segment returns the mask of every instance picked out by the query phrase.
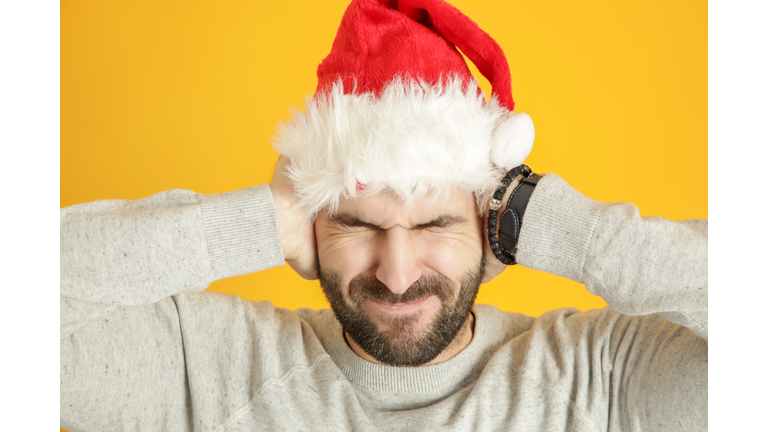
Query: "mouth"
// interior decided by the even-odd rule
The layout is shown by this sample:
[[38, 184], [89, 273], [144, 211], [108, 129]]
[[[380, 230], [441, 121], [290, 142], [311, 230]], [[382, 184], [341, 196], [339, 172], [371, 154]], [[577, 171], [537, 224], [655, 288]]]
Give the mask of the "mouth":
[[394, 303], [396, 304], [383, 303], [370, 299], [366, 299], [364, 303], [364, 308], [372, 307], [377, 312], [392, 316], [392, 315], [397, 316], [410, 315], [428, 306], [437, 300], [435, 294], [410, 303]]

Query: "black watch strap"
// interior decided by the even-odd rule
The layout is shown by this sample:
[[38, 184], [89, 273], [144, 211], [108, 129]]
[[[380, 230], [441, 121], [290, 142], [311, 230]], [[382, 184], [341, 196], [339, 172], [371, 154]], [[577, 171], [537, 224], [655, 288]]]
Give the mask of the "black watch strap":
[[536, 186], [541, 177], [540, 175], [533, 173], [527, 177], [521, 178], [520, 182], [512, 192], [509, 198], [506, 206], [499, 218], [499, 223], [498, 236], [500, 249], [505, 253], [511, 257], [513, 262], [516, 262], [515, 257], [517, 250], [517, 245], [524, 216], [525, 210]]
[[526, 177], [532, 173], [531, 169], [525, 165], [521, 165], [512, 169], [501, 179], [500, 183], [489, 202], [488, 221], [487, 231], [490, 247], [496, 258], [501, 262], [507, 265], [512, 265], [516, 264], [513, 256], [510, 256], [501, 250], [497, 234], [498, 210], [501, 206], [501, 200], [505, 193], [507, 188], [517, 176], [521, 174]]

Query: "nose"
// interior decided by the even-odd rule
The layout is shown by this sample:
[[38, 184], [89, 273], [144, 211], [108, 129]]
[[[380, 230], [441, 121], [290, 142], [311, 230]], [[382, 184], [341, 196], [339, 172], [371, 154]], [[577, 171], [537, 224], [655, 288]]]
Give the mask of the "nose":
[[375, 274], [378, 279], [383, 283], [395, 294], [403, 294], [415, 282], [421, 277], [421, 268], [417, 259], [417, 252], [409, 230], [397, 227], [393, 227], [386, 232], [379, 250], [379, 264]]

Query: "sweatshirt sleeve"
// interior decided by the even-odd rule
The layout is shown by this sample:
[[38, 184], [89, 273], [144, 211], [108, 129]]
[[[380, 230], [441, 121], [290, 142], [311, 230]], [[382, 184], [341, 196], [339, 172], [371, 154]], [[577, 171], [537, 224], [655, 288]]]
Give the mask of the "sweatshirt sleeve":
[[707, 255], [707, 220], [670, 221], [659, 217], [641, 217], [636, 206], [624, 203], [602, 203], [584, 196], [555, 174], [548, 174], [538, 184], [526, 210], [518, 247], [518, 260], [523, 266], [563, 276], [584, 284], [588, 291], [604, 298], [610, 307], [626, 315], [646, 315], [657, 313], [668, 320], [686, 327], [702, 338], [707, 339]]
[[183, 190], [171, 190], [138, 200], [104, 200], [61, 208], [60, 245], [60, 260], [61, 338], [67, 336], [85, 324], [110, 313], [115, 307], [148, 305], [178, 293], [202, 291], [215, 280], [258, 271], [283, 264], [283, 257], [275, 209], [268, 184], [216, 195], [205, 195]]

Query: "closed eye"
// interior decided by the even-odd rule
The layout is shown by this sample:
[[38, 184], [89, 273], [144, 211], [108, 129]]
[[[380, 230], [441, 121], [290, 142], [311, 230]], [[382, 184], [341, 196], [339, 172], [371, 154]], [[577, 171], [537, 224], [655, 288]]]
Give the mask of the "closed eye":
[[346, 214], [336, 214], [338, 215], [328, 216], [328, 222], [340, 229], [356, 231], [369, 230], [382, 230], [383, 228], [371, 223], [362, 220], [352, 215]]
[[[353, 215], [347, 214], [337, 214], [332, 216], [328, 216], [328, 221], [340, 229], [353, 231], [372, 230], [384, 231], [385, 228], [363, 220]], [[467, 219], [461, 216], [453, 215], [442, 215], [430, 221], [413, 226], [409, 229], [416, 230], [422, 230], [434, 232], [440, 232], [462, 224], [466, 223]]]
[[434, 232], [441, 232], [462, 224], [466, 223], [466, 218], [460, 216], [450, 215], [441, 215], [441, 216], [429, 222], [421, 224], [414, 226], [414, 229], [420, 230], [424, 230]]

